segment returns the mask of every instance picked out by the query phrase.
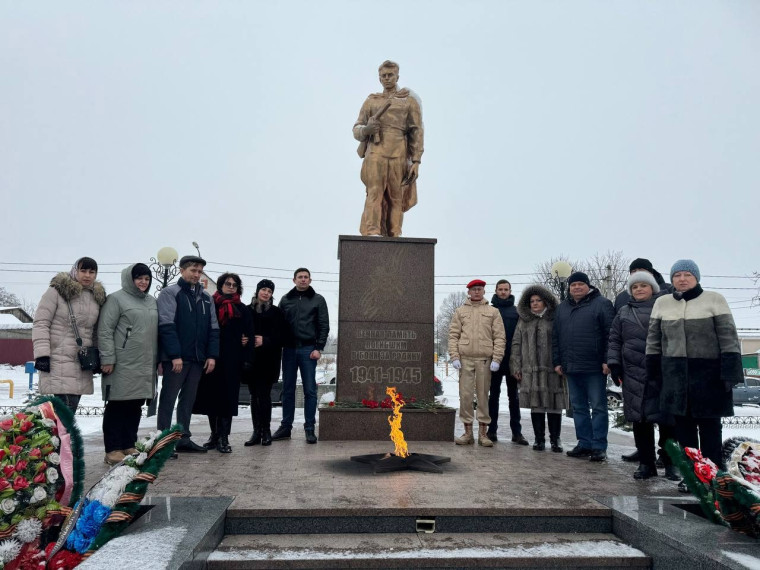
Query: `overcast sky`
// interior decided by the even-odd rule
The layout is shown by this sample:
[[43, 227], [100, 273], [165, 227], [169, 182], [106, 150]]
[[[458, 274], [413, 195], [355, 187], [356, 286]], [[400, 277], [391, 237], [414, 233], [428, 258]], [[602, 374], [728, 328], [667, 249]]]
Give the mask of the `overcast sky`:
[[[503, 275], [513, 280], [517, 294], [538, 262], [563, 254], [575, 260], [608, 250], [622, 250], [627, 257], [647, 257], [666, 275], [674, 259], [690, 256], [700, 265], [705, 288], [722, 288], [741, 327], [760, 327], [760, 307], [750, 308], [752, 280], [709, 276], [744, 276], [760, 269], [758, 230], [760, 166], [760, 1], [582, 1], [186, 2], [24, 2], [0, 1], [0, 183], [5, 211], [0, 256], [0, 285], [36, 302], [54, 273], [86, 254], [101, 262], [101, 277], [110, 292], [119, 288], [118, 271], [129, 262], [146, 261], [166, 244], [186, 255], [197, 240], [213, 277], [236, 264], [272, 269], [238, 268], [250, 293], [262, 275], [275, 278], [277, 299], [291, 287], [290, 272], [301, 264], [313, 269], [314, 287], [326, 297], [337, 323], [337, 235], [357, 233], [365, 195], [351, 129], [366, 95], [380, 90], [376, 67], [387, 58], [400, 63], [400, 85], [412, 88], [422, 98], [426, 140], [418, 186], [419, 204], [405, 216], [404, 236], [436, 238], [436, 304], [475, 276]], [[489, 290], [498, 277], [485, 277]]]

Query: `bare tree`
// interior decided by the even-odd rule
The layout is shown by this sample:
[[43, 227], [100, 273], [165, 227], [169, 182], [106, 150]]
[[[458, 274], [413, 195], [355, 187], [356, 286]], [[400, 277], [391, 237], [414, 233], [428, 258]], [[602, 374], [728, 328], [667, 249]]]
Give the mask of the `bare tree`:
[[604, 253], [596, 253], [587, 259], [578, 261], [572, 261], [562, 254], [535, 265], [534, 274], [536, 281], [546, 285], [560, 298], [561, 290], [559, 283], [552, 279], [551, 270], [552, 265], [558, 261], [566, 261], [572, 268], [573, 272], [581, 271], [587, 274], [592, 285], [598, 288], [604, 296], [612, 300], [625, 289], [629, 273], [628, 268], [631, 260], [625, 257], [622, 251], [608, 251]]
[[22, 302], [21, 307], [26, 313], [32, 317], [34, 317], [37, 307], [37, 303], [30, 301], [27, 298], [23, 297], [21, 299]]
[[3, 287], [0, 287], [0, 307], [18, 307], [24, 310], [29, 316], [34, 317], [37, 305], [38, 304], [32, 302], [9, 291]]
[[753, 296], [752, 301], [752, 305], [760, 304], [760, 272], [756, 271], [753, 274], [752, 278], [755, 284], [758, 288], [757, 294]]
[[559, 261], [567, 262], [571, 267], [573, 271], [583, 271], [583, 264], [577, 261], [571, 261], [567, 256], [560, 254], [560, 255], [549, 259], [536, 265], [534, 269], [534, 277], [536, 282], [544, 285], [551, 289], [558, 299], [561, 297], [561, 285], [552, 277], [551, 269], [554, 264]]
[[626, 289], [627, 280], [629, 276], [629, 266], [631, 259], [624, 256], [623, 251], [615, 251], [610, 250], [601, 254], [598, 252], [586, 259], [584, 263], [585, 271], [589, 277], [592, 283], [600, 289], [601, 293], [609, 299], [613, 301], [618, 294]]
[[437, 315], [436, 320], [437, 349], [439, 357], [446, 352], [448, 344], [448, 339], [451, 320], [456, 309], [464, 304], [467, 299], [467, 293], [463, 291], [453, 292], [446, 296], [442, 302]]
[[21, 307], [23, 302], [17, 295], [0, 286], [0, 306], [7, 307]]

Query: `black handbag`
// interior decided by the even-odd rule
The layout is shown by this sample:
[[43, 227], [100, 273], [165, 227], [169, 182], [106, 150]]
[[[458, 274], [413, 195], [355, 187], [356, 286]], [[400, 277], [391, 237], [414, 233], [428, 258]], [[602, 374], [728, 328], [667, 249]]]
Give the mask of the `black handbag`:
[[75, 335], [76, 342], [79, 348], [78, 353], [78, 357], [81, 370], [91, 370], [95, 372], [100, 371], [101, 365], [99, 352], [98, 348], [93, 346], [87, 347], [83, 347], [83, 342], [79, 333], [74, 313], [70, 302], [67, 302], [69, 310], [71, 326]]

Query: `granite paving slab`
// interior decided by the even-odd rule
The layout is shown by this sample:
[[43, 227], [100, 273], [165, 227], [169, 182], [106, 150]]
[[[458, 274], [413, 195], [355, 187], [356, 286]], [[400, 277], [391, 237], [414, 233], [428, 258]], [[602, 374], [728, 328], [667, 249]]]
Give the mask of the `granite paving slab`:
[[[460, 446], [447, 442], [412, 442], [409, 451], [451, 457], [451, 461], [442, 465], [443, 473], [403, 472], [372, 474], [365, 465], [349, 461], [351, 456], [394, 451], [392, 442], [320, 442], [316, 445], [307, 445], [301, 427], [293, 429], [293, 439], [273, 442], [271, 446], [244, 447], [243, 443], [250, 435], [250, 419], [234, 419], [230, 440], [234, 452], [224, 455], [214, 451], [202, 454], [181, 454], [178, 460], [170, 460], [149, 490], [149, 495], [200, 496], [234, 496], [228, 516], [325, 516], [382, 513], [387, 515], [530, 516], [599, 516], [610, 511], [593, 496], [679, 496], [674, 483], [661, 477], [639, 482], [631, 477], [637, 465], [622, 462], [619, 455], [633, 451], [632, 435], [611, 432], [607, 463], [597, 464], [550, 451], [536, 452], [529, 446], [520, 446], [501, 440], [492, 448]], [[85, 438], [86, 485], [92, 485], [105, 471], [101, 436], [94, 434]], [[208, 436], [208, 427], [202, 416], [195, 416], [192, 426], [195, 441], [203, 442]], [[572, 420], [565, 419], [563, 425], [563, 443], [566, 450], [575, 444]], [[523, 421], [525, 437], [532, 441], [529, 422]], [[501, 415], [501, 425], [508, 425], [508, 416]]]
[[599, 501], [613, 510], [613, 527], [615, 534], [633, 546], [643, 549], [653, 558], [654, 568], [666, 568], [690, 570], [695, 568], [736, 569], [760, 569], [760, 540], [751, 538], [722, 526], [714, 524], [698, 514], [678, 506], [691, 507], [698, 506], [697, 500], [691, 496], [671, 497], [651, 497], [617, 496], [613, 497], [598, 497]]

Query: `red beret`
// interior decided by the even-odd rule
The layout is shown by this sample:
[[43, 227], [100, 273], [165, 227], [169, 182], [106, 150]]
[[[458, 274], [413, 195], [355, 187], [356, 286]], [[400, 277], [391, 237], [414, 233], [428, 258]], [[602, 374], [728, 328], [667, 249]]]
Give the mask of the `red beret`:
[[480, 286], [484, 287], [486, 286], [486, 282], [482, 280], [478, 279], [474, 279], [467, 284], [467, 289], [469, 289], [473, 287]]

